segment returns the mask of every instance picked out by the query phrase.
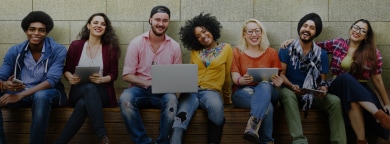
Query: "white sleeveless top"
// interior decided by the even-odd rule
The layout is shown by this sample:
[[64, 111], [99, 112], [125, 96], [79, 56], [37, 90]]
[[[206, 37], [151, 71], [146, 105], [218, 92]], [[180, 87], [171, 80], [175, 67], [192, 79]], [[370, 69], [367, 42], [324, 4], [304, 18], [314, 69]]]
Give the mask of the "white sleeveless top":
[[81, 66], [98, 66], [100, 67], [99, 74], [103, 75], [103, 63], [102, 52], [100, 52], [96, 55], [94, 59], [91, 59], [91, 58], [87, 56], [87, 47], [88, 41], [86, 41], [83, 47], [82, 53], [80, 58], [79, 63], [78, 65]]

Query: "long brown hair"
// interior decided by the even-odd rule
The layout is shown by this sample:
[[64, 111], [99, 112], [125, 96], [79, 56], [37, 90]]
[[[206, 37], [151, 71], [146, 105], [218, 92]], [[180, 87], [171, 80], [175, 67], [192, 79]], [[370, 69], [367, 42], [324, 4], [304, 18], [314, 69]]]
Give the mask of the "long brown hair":
[[111, 55], [118, 59], [120, 58], [120, 53], [121, 53], [119, 45], [119, 41], [118, 37], [115, 32], [114, 28], [112, 26], [111, 22], [105, 13], [96, 13], [92, 15], [91, 15], [84, 26], [83, 27], [81, 31], [78, 35], [78, 39], [79, 38], [82, 40], [88, 40], [89, 38], [90, 31], [88, 30], [87, 26], [92, 20], [95, 16], [99, 16], [103, 17], [106, 24], [106, 26], [105, 33], [102, 35], [101, 40], [102, 44], [106, 44], [110, 45], [110, 53], [112, 49], [115, 49], [117, 51], [117, 55]]
[[366, 37], [360, 44], [357, 50], [354, 52], [353, 57], [353, 62], [350, 70], [351, 74], [360, 76], [364, 74], [367, 70], [370, 74], [374, 74], [377, 68], [377, 56], [376, 52], [377, 52], [374, 35], [374, 32], [369, 21], [364, 19], [360, 19], [356, 21], [355, 21], [351, 27], [352, 30], [352, 26], [359, 22], [363, 22], [363, 23], [367, 24], [368, 29], [367, 30]]

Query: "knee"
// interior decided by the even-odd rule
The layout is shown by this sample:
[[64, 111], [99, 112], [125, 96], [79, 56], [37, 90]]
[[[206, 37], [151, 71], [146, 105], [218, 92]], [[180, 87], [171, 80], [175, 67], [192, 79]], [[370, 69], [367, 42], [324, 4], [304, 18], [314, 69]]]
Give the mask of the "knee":
[[283, 88], [280, 95], [282, 103], [284, 104], [293, 103], [297, 103], [297, 98], [294, 92], [287, 88]]
[[39, 102], [40, 104], [45, 103], [50, 103], [50, 102], [53, 97], [52, 96], [48, 96], [51, 94], [44, 90], [42, 91], [38, 91], [33, 94], [33, 99], [34, 103], [35, 103]]
[[162, 100], [165, 106], [166, 105], [174, 105], [176, 106], [178, 102], [178, 100], [175, 94], [164, 94], [164, 95], [162, 99]]
[[270, 83], [266, 82], [261, 82], [257, 84], [256, 89], [261, 89], [259, 90], [263, 91], [271, 92], [272, 85]]
[[125, 108], [132, 107], [132, 103], [133, 104], [135, 100], [135, 96], [129, 91], [125, 90], [121, 95], [119, 99], [120, 108]]
[[341, 108], [341, 102], [340, 98], [334, 95], [331, 95], [329, 94], [325, 97], [328, 99], [330, 106], [334, 107]]

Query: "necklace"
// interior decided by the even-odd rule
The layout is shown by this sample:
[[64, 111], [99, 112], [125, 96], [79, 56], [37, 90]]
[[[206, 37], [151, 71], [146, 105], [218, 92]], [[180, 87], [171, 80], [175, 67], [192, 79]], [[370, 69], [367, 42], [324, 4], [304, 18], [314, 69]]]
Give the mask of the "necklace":
[[89, 44], [88, 42], [87, 47], [88, 52], [89, 50], [89, 55], [91, 60], [91, 64], [95, 62], [94, 61], [96, 57], [97, 56], [99, 51], [101, 47], [100, 43], [97, 47], [98, 48], [92, 48], [95, 49], [93, 56], [92, 53], [92, 49]]
[[92, 55], [92, 50], [89, 44], [88, 43], [87, 47], [89, 51], [89, 55], [91, 59], [95, 59], [95, 56], [96, 58], [98, 51], [99, 53], [100, 45], [96, 48], [93, 48], [97, 50], [94, 51], [94, 55]]

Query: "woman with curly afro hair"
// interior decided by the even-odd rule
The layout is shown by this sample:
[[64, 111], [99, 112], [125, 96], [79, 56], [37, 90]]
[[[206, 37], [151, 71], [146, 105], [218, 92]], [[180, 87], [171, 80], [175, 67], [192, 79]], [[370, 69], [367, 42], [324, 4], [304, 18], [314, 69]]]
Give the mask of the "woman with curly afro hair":
[[[181, 94], [179, 101], [179, 109], [174, 121], [171, 139], [171, 144], [179, 144], [183, 143], [184, 134], [187, 129], [191, 119], [194, 113], [199, 107], [206, 110], [209, 118], [208, 131], [208, 143], [220, 143], [224, 122], [225, 124], [223, 103], [228, 104], [232, 103], [230, 99], [231, 89], [230, 71], [232, 60], [232, 49], [229, 43], [218, 43], [217, 40], [221, 36], [220, 34], [222, 26], [215, 16], [201, 13], [200, 15], [196, 16], [192, 19], [187, 21], [180, 31], [180, 39], [184, 46], [191, 51], [191, 56], [190, 63], [198, 65], [198, 82], [199, 88], [198, 92]], [[223, 100], [221, 99], [221, 95], [223, 96]]]

